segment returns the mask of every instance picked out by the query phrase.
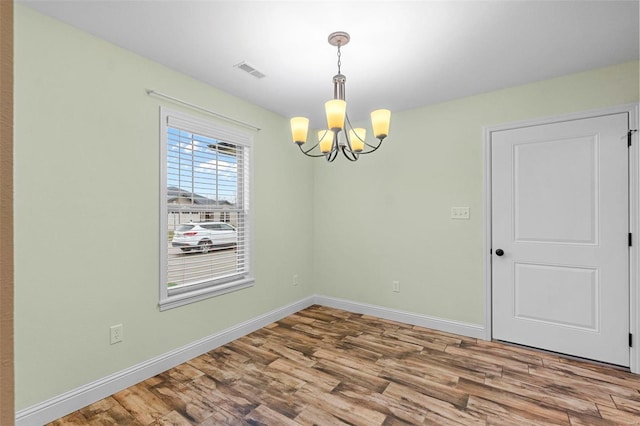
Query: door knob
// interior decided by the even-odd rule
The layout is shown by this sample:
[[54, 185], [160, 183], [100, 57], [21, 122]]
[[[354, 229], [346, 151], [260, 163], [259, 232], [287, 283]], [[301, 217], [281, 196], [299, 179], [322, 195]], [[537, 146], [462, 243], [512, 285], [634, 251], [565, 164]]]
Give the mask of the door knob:
[[501, 249], [497, 249], [495, 252], [497, 256], [502, 256], [504, 255], [504, 251]]

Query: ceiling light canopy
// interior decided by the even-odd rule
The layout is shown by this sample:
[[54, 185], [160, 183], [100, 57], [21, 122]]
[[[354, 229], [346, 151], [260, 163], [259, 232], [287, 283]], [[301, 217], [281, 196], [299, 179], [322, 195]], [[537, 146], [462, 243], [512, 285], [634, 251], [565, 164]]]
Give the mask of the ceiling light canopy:
[[[325, 157], [327, 161], [333, 162], [340, 151], [349, 161], [356, 161], [361, 154], [368, 154], [377, 150], [388, 135], [389, 131], [391, 111], [384, 109], [374, 110], [371, 115], [373, 134], [378, 141], [372, 144], [366, 142], [366, 128], [353, 128], [346, 111], [345, 90], [346, 77], [341, 72], [341, 47], [349, 43], [350, 37], [348, 33], [340, 31], [329, 34], [328, 40], [330, 44], [337, 47], [338, 67], [338, 73], [333, 77], [334, 91], [334, 98], [325, 103], [325, 109], [328, 129], [317, 131], [318, 142], [308, 150], [304, 150], [302, 146], [306, 143], [309, 129], [309, 119], [305, 117], [292, 117], [291, 122], [291, 127], [293, 142], [297, 144], [303, 154], [312, 157]], [[320, 153], [311, 153], [317, 147]], [[344, 131], [344, 136], [340, 139], [339, 134]]]

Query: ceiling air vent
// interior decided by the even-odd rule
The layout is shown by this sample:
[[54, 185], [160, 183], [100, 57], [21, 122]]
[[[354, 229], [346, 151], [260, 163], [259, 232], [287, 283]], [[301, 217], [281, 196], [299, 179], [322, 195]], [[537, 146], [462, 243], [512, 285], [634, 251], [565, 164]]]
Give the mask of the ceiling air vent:
[[254, 67], [243, 61], [233, 66], [238, 68], [259, 79], [265, 77], [265, 74], [264, 74], [256, 69]]

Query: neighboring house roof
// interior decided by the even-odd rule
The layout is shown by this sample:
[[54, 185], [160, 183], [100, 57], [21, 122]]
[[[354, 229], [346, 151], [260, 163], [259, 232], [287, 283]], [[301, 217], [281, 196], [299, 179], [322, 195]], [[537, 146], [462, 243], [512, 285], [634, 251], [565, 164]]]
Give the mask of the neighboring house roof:
[[205, 206], [234, 206], [234, 204], [226, 200], [216, 200], [205, 197], [201, 195], [184, 190], [178, 187], [171, 186], [167, 188], [167, 202], [170, 204], [178, 204], [178, 200], [185, 199], [192, 200], [194, 205]]

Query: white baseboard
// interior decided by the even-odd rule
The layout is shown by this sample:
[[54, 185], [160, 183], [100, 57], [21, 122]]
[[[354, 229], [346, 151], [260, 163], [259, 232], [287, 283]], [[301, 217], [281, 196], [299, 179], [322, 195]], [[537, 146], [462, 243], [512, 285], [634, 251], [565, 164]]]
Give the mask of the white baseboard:
[[16, 426], [39, 426], [57, 419], [156, 375], [187, 361], [248, 334], [285, 317], [308, 307], [314, 303], [314, 297], [310, 296], [294, 303], [277, 309], [224, 330], [220, 332], [191, 343], [187, 345], [108, 376], [22, 410], [16, 412]]
[[449, 320], [378, 306], [320, 295], [316, 295], [313, 300], [317, 304], [344, 310], [355, 313], [364, 314], [386, 319], [419, 326], [432, 329], [480, 339], [486, 339], [484, 326], [475, 324]]
[[136, 384], [205, 353], [315, 304], [336, 308], [355, 313], [370, 315], [386, 319], [481, 339], [485, 337], [485, 329], [479, 325], [453, 321], [372, 305], [320, 295], [314, 295], [236, 325], [227, 329], [108, 376], [22, 410], [16, 412], [16, 426], [39, 426], [57, 419]]

